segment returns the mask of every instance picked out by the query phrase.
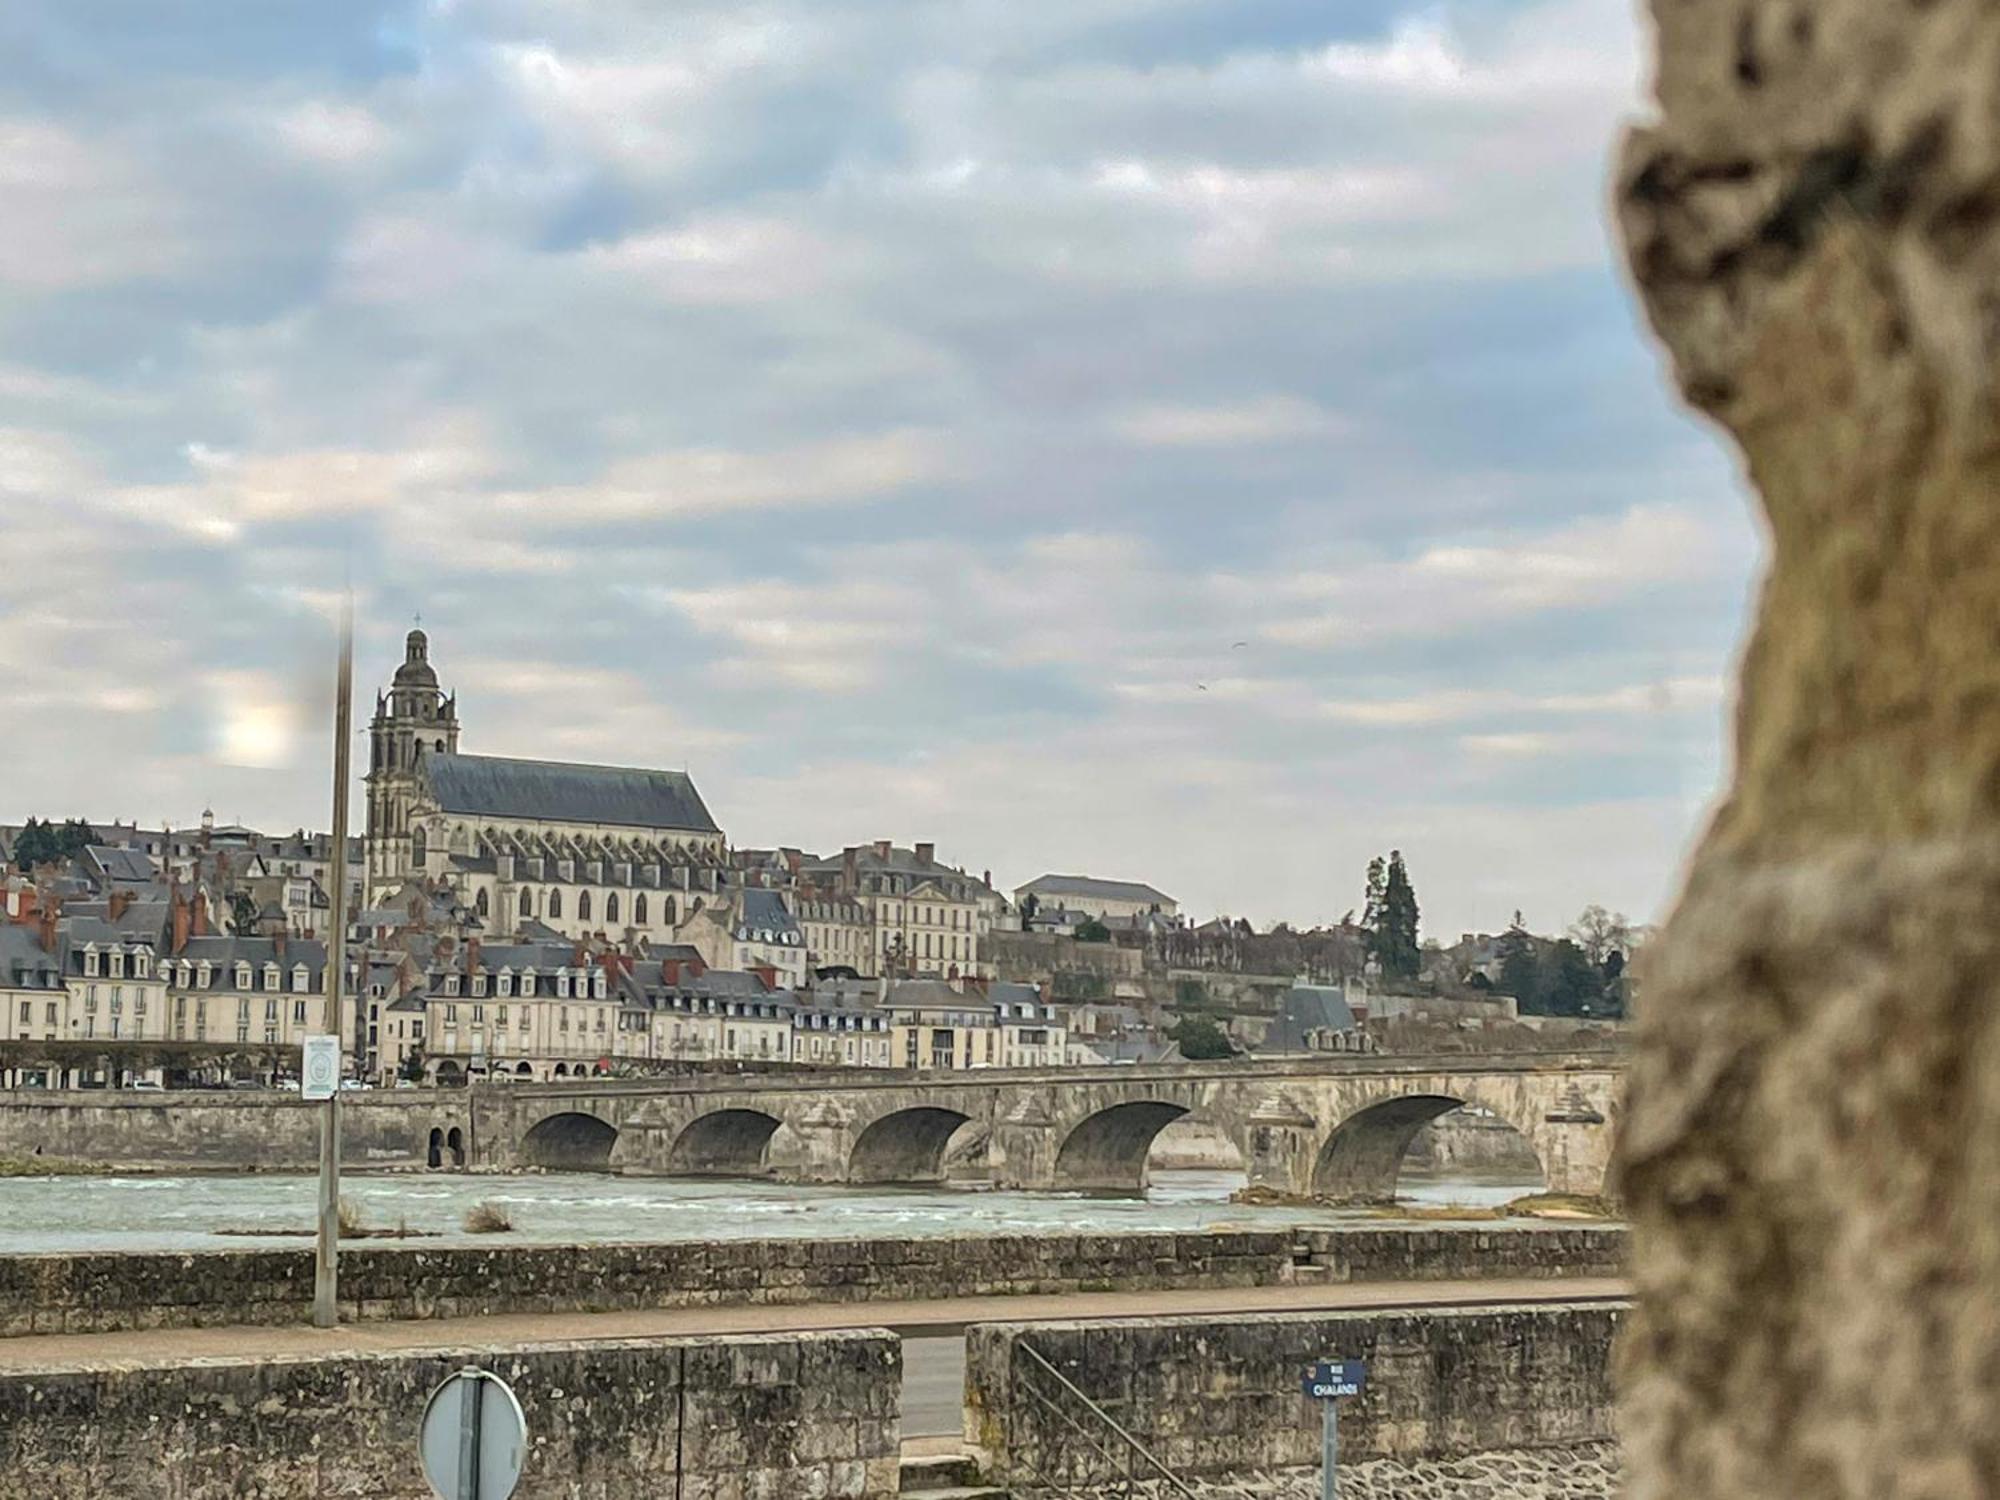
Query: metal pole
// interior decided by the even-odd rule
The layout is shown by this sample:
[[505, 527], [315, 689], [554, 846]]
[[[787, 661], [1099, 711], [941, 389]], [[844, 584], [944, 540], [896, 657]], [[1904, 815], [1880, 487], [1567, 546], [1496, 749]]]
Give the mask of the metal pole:
[[480, 1500], [481, 1432], [486, 1373], [472, 1367], [462, 1372], [466, 1378], [461, 1406], [461, 1419], [457, 1495], [453, 1500]]
[[1339, 1446], [1338, 1423], [1338, 1403], [1334, 1399], [1322, 1400], [1323, 1417], [1322, 1488], [1322, 1500], [1338, 1500], [1339, 1489], [1337, 1471]]
[[[345, 984], [347, 912], [347, 837], [350, 765], [352, 652], [352, 595], [343, 601], [340, 625], [339, 661], [336, 688], [332, 848], [331, 853], [330, 931], [326, 945], [328, 974], [324, 1034], [340, 1037]], [[313, 1323], [318, 1328], [332, 1328], [339, 1322], [337, 1285], [340, 1139], [340, 1080], [336, 1077], [333, 1095], [326, 1101], [321, 1122], [318, 1225]]]

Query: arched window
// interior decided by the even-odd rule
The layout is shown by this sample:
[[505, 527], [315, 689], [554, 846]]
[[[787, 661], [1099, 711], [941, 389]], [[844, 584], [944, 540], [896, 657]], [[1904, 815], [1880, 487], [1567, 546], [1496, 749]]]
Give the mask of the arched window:
[[617, 892], [612, 892], [606, 898], [606, 922], [616, 924], [619, 919], [620, 902]]
[[561, 893], [559, 889], [552, 889], [548, 898], [547, 916], [552, 919], [560, 919], [563, 913]]
[[634, 909], [634, 919], [635, 925], [644, 926], [648, 924], [648, 898], [643, 892], [635, 896]]
[[675, 898], [670, 895], [665, 899], [664, 908], [664, 921], [667, 926], [671, 927], [677, 923], [677, 903]]
[[578, 901], [578, 919], [586, 922], [591, 920], [592, 906], [590, 892], [586, 890], [579, 894]]
[[483, 920], [490, 916], [490, 908], [488, 892], [483, 886], [477, 893], [475, 903], [475, 914]]
[[424, 863], [427, 857], [427, 837], [425, 829], [420, 825], [412, 831], [412, 858], [414, 863], [420, 864]]
[[520, 893], [519, 902], [519, 909], [521, 917], [525, 919], [533, 916], [533, 890], [525, 889]]

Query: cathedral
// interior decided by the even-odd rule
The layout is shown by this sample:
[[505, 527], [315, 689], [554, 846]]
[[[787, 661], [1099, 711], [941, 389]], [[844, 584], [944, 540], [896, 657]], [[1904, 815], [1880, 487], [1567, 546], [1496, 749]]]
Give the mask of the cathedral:
[[715, 899], [726, 863], [724, 838], [687, 774], [675, 772], [461, 754], [456, 698], [441, 690], [423, 630], [413, 630], [387, 693], [378, 695], [367, 778], [366, 885], [370, 904], [378, 904], [414, 881], [449, 887], [489, 934], [519, 934], [538, 924], [568, 936], [638, 937], [666, 942], [686, 914]]

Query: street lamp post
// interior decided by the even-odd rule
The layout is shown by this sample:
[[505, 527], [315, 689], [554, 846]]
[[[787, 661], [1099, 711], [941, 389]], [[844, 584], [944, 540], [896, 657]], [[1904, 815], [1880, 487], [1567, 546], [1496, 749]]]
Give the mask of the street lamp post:
[[[352, 597], [343, 600], [336, 690], [332, 845], [331, 852], [330, 934], [327, 949], [328, 978], [323, 1033], [340, 1039], [346, 975], [347, 891], [347, 842], [351, 731]], [[318, 1214], [313, 1325], [320, 1328], [333, 1328], [338, 1322], [338, 1260], [341, 1111], [340, 1071], [337, 1067], [333, 1090], [324, 1102], [321, 1124]]]

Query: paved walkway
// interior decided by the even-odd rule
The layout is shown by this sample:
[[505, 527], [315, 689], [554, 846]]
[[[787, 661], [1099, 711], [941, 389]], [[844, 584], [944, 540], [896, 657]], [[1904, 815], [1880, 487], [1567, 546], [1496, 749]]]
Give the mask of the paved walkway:
[[42, 1335], [0, 1339], [0, 1373], [103, 1367], [201, 1358], [262, 1360], [338, 1352], [384, 1352], [448, 1348], [481, 1350], [550, 1342], [832, 1330], [881, 1327], [915, 1335], [949, 1335], [972, 1323], [1268, 1313], [1623, 1299], [1630, 1291], [1623, 1279], [1566, 1278], [1330, 1284], [1233, 1289], [996, 1296], [913, 1301], [638, 1310], [597, 1313], [513, 1314], [456, 1319], [355, 1324], [323, 1331], [306, 1326], [176, 1329], [98, 1334]]

